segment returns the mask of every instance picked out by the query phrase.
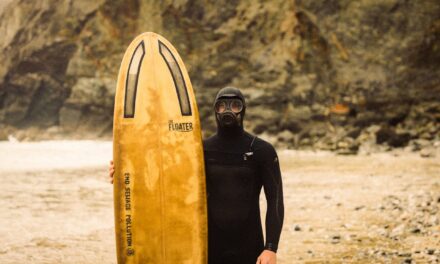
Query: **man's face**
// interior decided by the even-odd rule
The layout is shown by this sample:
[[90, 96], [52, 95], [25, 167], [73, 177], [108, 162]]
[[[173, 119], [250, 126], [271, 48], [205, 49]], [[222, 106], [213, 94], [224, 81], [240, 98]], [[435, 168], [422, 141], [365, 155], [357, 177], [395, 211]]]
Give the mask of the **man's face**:
[[242, 112], [244, 108], [243, 102], [238, 98], [219, 98], [216, 102], [214, 106], [217, 120], [218, 120], [220, 125], [226, 127], [241, 126]]

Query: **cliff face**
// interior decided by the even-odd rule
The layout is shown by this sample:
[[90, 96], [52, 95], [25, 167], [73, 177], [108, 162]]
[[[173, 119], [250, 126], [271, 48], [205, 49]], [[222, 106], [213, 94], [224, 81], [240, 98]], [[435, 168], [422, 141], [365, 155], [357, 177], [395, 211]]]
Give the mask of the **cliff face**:
[[401, 0], [323, 1], [214, 1], [193, 0], [173, 1], [84, 1], [40, 0], [33, 3], [23, 0], [13, 0], [4, 10], [0, 18], [0, 50], [0, 122], [9, 134], [16, 128], [34, 131], [21, 136], [31, 137], [42, 128], [50, 127], [49, 132], [37, 135], [98, 136], [111, 136], [113, 98], [117, 73], [124, 50], [133, 38], [141, 32], [153, 31], [163, 35], [175, 45], [188, 68], [197, 95], [204, 130], [207, 135], [214, 131], [214, 123], [211, 111], [214, 93], [224, 85], [234, 85], [242, 89], [249, 100], [246, 128], [258, 134], [273, 135], [279, 144], [298, 147], [314, 147], [355, 153], [361, 143], [372, 142], [398, 147], [407, 145], [410, 140], [425, 145], [420, 139], [432, 140], [439, 139], [440, 97], [440, 4], [437, 0], [413, 1]]

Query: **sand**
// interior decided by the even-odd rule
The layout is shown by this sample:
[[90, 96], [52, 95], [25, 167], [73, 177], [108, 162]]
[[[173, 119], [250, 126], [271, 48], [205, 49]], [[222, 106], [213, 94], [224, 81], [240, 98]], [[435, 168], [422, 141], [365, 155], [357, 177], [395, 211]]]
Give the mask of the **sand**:
[[[440, 256], [440, 158], [422, 158], [417, 154], [400, 152], [353, 156], [338, 156], [333, 153], [279, 150], [284, 185], [285, 217], [278, 255], [278, 264], [300, 263], [439, 263]], [[45, 141], [29, 143], [0, 142], [0, 263], [116, 263], [113, 224], [112, 187], [107, 180], [107, 167], [112, 155], [111, 141]], [[264, 194], [261, 200], [264, 218]]]

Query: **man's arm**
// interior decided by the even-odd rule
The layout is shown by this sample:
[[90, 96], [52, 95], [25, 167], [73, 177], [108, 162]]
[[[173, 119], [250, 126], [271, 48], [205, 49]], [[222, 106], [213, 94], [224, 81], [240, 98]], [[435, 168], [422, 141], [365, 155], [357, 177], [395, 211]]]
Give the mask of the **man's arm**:
[[267, 202], [267, 209], [265, 226], [266, 228], [266, 238], [265, 249], [276, 252], [278, 248], [278, 244], [283, 223], [284, 213], [283, 193], [281, 173], [277, 154], [274, 148], [269, 144], [262, 149], [263, 153], [261, 153], [263, 158], [262, 167], [262, 178], [264, 190]]

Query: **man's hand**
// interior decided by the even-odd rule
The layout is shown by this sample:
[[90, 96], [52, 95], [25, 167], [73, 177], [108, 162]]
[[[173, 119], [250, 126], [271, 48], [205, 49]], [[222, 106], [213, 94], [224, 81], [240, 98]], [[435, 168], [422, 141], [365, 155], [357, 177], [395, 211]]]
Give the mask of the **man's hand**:
[[112, 185], [113, 183], [113, 175], [115, 171], [114, 169], [114, 165], [113, 160], [110, 161], [109, 172], [109, 181]]
[[268, 250], [264, 250], [260, 255], [257, 260], [256, 264], [276, 264], [276, 253], [272, 251]]

